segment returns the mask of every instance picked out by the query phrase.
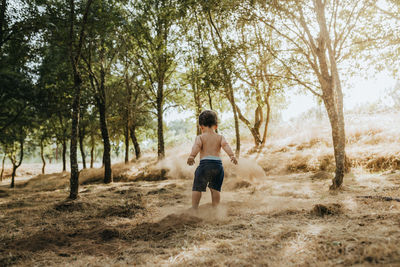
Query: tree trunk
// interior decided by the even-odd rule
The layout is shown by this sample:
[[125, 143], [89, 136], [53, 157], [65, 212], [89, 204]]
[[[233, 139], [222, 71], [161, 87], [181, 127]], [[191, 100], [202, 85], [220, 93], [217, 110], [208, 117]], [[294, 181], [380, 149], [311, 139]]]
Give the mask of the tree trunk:
[[124, 131], [125, 143], [125, 163], [126, 165], [129, 161], [129, 118], [128, 120], [129, 115], [129, 113], [125, 121]]
[[[65, 172], [66, 170], [66, 153], [67, 147], [66, 138], [64, 137], [62, 141], [62, 159], [63, 167], [62, 171]], [[71, 137], [72, 139], [72, 134]], [[72, 140], [71, 141], [72, 143]]]
[[132, 142], [134, 146], [136, 159], [139, 159], [141, 157], [141, 153], [140, 146], [137, 140], [136, 133], [135, 134], [136, 126], [134, 125], [132, 125], [130, 129], [130, 134]]
[[[235, 102], [233, 91], [232, 84], [230, 84], [228, 90], [227, 95], [228, 93], [228, 100], [229, 100], [231, 104], [234, 117], [235, 132], [236, 138], [236, 148], [235, 153], [236, 157], [239, 157], [240, 153], [240, 137], [239, 122], [238, 115], [237, 106]], [[230, 83], [230, 78], [228, 78], [229, 80]]]
[[70, 0], [69, 29], [69, 56], [74, 79], [74, 91], [72, 109], [71, 135], [70, 150], [70, 163], [71, 167], [70, 182], [70, 199], [75, 199], [78, 197], [79, 181], [79, 170], [77, 156], [77, 144], [79, 125], [80, 110], [81, 88], [82, 80], [78, 68], [80, 60], [81, 52], [87, 19], [92, 0], [87, 1], [81, 24], [81, 29], [80, 29], [78, 46], [76, 48], [74, 45], [76, 39], [75, 32], [75, 0]]
[[[66, 127], [63, 122], [63, 118], [61, 113], [58, 113], [60, 124], [62, 128], [62, 140], [61, 138], [62, 146], [62, 161], [63, 167], [62, 171], [65, 172], [66, 170], [66, 153], [67, 149], [66, 138], [67, 134], [66, 131], [67, 131]], [[58, 149], [58, 146], [57, 147]]]
[[196, 115], [195, 113], [197, 123], [196, 124], [196, 134], [199, 135], [201, 134], [201, 129], [199, 123], [199, 117], [201, 112], [201, 108], [200, 97], [198, 93], [194, 92], [194, 98], [196, 110]]
[[211, 93], [209, 88], [207, 91], [207, 92], [209, 104], [210, 110], [213, 110], [212, 98]]
[[45, 168], [46, 164], [44, 156], [44, 149], [43, 142], [41, 139], [40, 146], [40, 154], [42, 162], [42, 174], [45, 174]]
[[[214, 110], [213, 107], [212, 97], [211, 94], [210, 89], [207, 89], [207, 93], [210, 110]], [[218, 133], [218, 128], [214, 131], [217, 133]], [[198, 119], [197, 117], [197, 121], [198, 123]]]
[[84, 149], [84, 145], [85, 129], [80, 129], [79, 132], [79, 144], [81, 155], [83, 167], [83, 169], [86, 169], [86, 157]]
[[[239, 124], [237, 112], [234, 109], [234, 119], [235, 127], [236, 143], [236, 149], [235, 153], [236, 157], [239, 157], [240, 153], [240, 135]], [[234, 106], [235, 106], [235, 104], [231, 105]]]
[[[129, 148], [130, 144], [129, 143], [130, 129], [130, 125], [134, 123], [135, 123], [134, 119], [131, 120], [131, 116], [132, 110], [131, 112], [132, 96], [132, 88], [130, 82], [130, 78], [128, 72], [126, 72], [124, 82], [125, 80], [125, 87], [127, 94], [125, 112], [125, 126], [124, 130], [125, 144], [125, 163], [129, 163]], [[126, 60], [125, 64], [125, 68], [128, 69], [130, 64]]]
[[11, 181], [10, 188], [14, 188], [15, 186], [15, 181], [16, 171], [18, 167], [13, 163], [13, 167], [12, 172]]
[[0, 181], [2, 181], [3, 180], [4, 170], [6, 155], [7, 154], [4, 154], [2, 162], [2, 169], [0, 175]]
[[[336, 174], [329, 189], [333, 190], [340, 188], [342, 184], [345, 170], [345, 163], [346, 159], [345, 150], [345, 134], [343, 108], [343, 97], [339, 75], [334, 51], [328, 30], [325, 14], [325, 7], [326, 3], [319, 0], [314, 0], [314, 9], [316, 13], [320, 30], [320, 34], [318, 40], [318, 50], [316, 51], [321, 69], [322, 78], [319, 78], [323, 92], [323, 98], [324, 102], [332, 128], [332, 135], [336, 165]], [[329, 64], [327, 63], [329, 58]]]
[[99, 99], [99, 97], [97, 101], [100, 115], [100, 125], [101, 133], [103, 141], [103, 145], [104, 149], [103, 153], [104, 169], [105, 167], [104, 176], [104, 183], [108, 183], [112, 182], [111, 156], [111, 149], [108, 130], [106, 119], [106, 106], [105, 99]]
[[[340, 188], [343, 182], [344, 173], [345, 169], [345, 144], [343, 136], [344, 136], [344, 128], [340, 127], [345, 123], [340, 121], [345, 119], [339, 116], [338, 112], [335, 108], [334, 97], [332, 93], [330, 94], [326, 93], [323, 100], [327, 111], [331, 126], [333, 143], [335, 160], [336, 164], [336, 169], [335, 176], [332, 182], [330, 189], [333, 190]], [[332, 92], [333, 88], [330, 91]]]
[[270, 87], [265, 95], [265, 102], [267, 109], [266, 114], [266, 118], [264, 128], [263, 136], [261, 144], [261, 148], [262, 147], [264, 146], [266, 142], [268, 129], [270, 118], [270, 116], [271, 108], [269, 99], [271, 94], [271, 89]]
[[91, 134], [91, 143], [90, 158], [90, 168], [93, 168], [94, 160], [94, 149], [95, 145], [94, 138], [93, 134]]
[[18, 164], [15, 157], [11, 156], [10, 159], [13, 165], [12, 176], [10, 187], [10, 188], [14, 188], [15, 186], [15, 181], [16, 171], [17, 169], [22, 163], [23, 158], [24, 154], [24, 140], [20, 140], [20, 158]]
[[[70, 194], [69, 199], [75, 199], [78, 197], [79, 181], [79, 170], [77, 156], [77, 144], [79, 124], [80, 103], [81, 93], [81, 84], [82, 82], [79, 74], [74, 74], [74, 85], [75, 89], [74, 92], [74, 96], [72, 108], [72, 117], [71, 130], [70, 153], [70, 163], [71, 167], [70, 182]], [[65, 171], [65, 151], [64, 147], [66, 147], [65, 140], [64, 138], [63, 143], [63, 166], [64, 166], [63, 170]]]
[[157, 94], [157, 126], [158, 146], [158, 160], [164, 159], [165, 155], [164, 141], [163, 130], [163, 84], [161, 83], [160, 82]]
[[261, 144], [261, 140], [260, 135], [258, 130], [255, 126], [253, 127], [250, 122], [245, 118], [241, 112], [240, 108], [236, 105], [236, 109], [239, 119], [247, 126], [251, 133], [252, 134], [255, 146], [256, 147], [257, 147]]
[[198, 88], [198, 84], [196, 74], [193, 74], [194, 77], [192, 77], [192, 84], [193, 98], [195, 107], [196, 125], [196, 135], [200, 135], [201, 133], [201, 129], [199, 123], [199, 116], [201, 112], [201, 104], [200, 93]]

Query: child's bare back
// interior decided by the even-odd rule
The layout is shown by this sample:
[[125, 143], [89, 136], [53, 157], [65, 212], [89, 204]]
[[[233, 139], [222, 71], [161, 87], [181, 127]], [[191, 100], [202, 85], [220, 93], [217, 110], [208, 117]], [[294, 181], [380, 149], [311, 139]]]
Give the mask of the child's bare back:
[[203, 130], [203, 132], [201, 135], [197, 136], [191, 152], [190, 157], [194, 159], [196, 155], [200, 152], [200, 160], [208, 156], [216, 157], [220, 157], [221, 146], [224, 150], [232, 160], [235, 159], [234, 154], [232, 150], [226, 140], [223, 136], [212, 131]]

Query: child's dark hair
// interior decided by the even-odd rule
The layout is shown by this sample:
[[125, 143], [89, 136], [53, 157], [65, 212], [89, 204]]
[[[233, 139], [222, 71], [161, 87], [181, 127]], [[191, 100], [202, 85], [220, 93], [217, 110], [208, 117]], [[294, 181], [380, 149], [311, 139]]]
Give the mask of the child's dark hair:
[[199, 116], [199, 124], [202, 126], [211, 127], [218, 124], [217, 114], [214, 111], [210, 110], [206, 110], [202, 112], [201, 113]]

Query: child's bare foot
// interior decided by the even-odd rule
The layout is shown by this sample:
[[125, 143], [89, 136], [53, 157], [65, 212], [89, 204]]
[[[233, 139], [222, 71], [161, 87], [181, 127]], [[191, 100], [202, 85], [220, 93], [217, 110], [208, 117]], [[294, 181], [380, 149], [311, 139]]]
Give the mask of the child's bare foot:
[[192, 216], [197, 216], [198, 214], [198, 209], [193, 207], [192, 207], [187, 210], [187, 214], [191, 215]]

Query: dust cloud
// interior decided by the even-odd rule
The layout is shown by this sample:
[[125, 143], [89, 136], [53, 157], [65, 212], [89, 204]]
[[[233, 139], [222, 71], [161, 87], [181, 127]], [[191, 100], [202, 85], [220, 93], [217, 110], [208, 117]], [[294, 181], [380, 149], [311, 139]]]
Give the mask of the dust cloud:
[[[195, 171], [200, 161], [198, 156], [196, 157], [194, 166], [189, 166], [186, 162], [191, 150], [191, 144], [184, 144], [182, 145], [168, 150], [167, 157], [159, 162], [153, 167], [156, 169], [167, 169], [167, 177], [174, 179], [192, 179]], [[259, 179], [266, 179], [266, 174], [262, 167], [254, 159], [243, 157], [239, 158], [238, 165], [231, 163], [229, 158], [221, 150], [221, 158], [223, 163], [225, 175], [225, 179], [234, 179], [252, 181]]]

